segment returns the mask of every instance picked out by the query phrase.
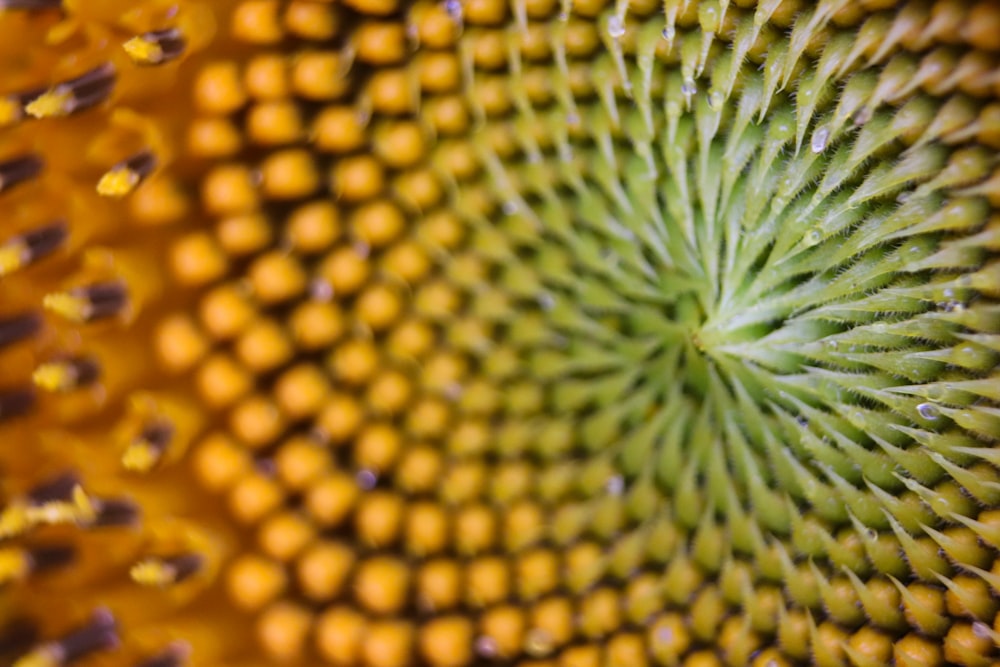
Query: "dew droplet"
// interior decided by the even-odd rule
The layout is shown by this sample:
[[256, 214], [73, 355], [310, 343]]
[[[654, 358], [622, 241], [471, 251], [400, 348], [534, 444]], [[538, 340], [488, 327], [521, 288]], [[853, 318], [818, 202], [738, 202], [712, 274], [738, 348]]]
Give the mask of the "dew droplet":
[[663, 644], [668, 644], [672, 642], [674, 638], [674, 633], [672, 627], [666, 626], [658, 629], [655, 634], [655, 640]]
[[725, 96], [723, 92], [718, 90], [710, 90], [708, 97], [708, 106], [714, 111], [720, 111], [722, 108], [725, 101]]
[[316, 278], [309, 282], [309, 294], [312, 300], [320, 302], [327, 302], [331, 301], [334, 295], [334, 290], [331, 284], [325, 280], [320, 278]]
[[549, 633], [545, 630], [536, 628], [531, 630], [527, 635], [525, 639], [524, 649], [530, 655], [534, 657], [541, 657], [551, 652], [554, 647], [554, 643]]
[[625, 479], [620, 475], [615, 475], [608, 479], [605, 484], [605, 489], [608, 494], [616, 497], [622, 495], [625, 489]]
[[933, 403], [919, 403], [916, 408], [918, 413], [923, 419], [930, 420], [936, 420], [940, 415], [940, 411]]
[[498, 652], [498, 647], [496, 642], [493, 638], [486, 636], [479, 636], [474, 643], [475, 652], [480, 655], [487, 658], [492, 658], [496, 656]]
[[518, 210], [518, 203], [512, 200], [508, 200], [503, 203], [502, 208], [502, 212], [506, 215], [510, 216], [515, 214]]
[[977, 621], [972, 624], [972, 630], [973, 634], [982, 639], [991, 639], [991, 633], [988, 625], [979, 621]]
[[457, 22], [463, 21], [463, 10], [461, 0], [445, 0], [445, 8], [450, 17]]
[[371, 490], [376, 486], [378, 479], [376, 474], [373, 471], [366, 469], [358, 471], [355, 477], [357, 485], [364, 490]]
[[612, 15], [608, 21], [608, 33], [612, 38], [617, 39], [623, 36], [626, 32], [624, 23], [620, 17], [616, 15]]
[[812, 152], [817, 154], [823, 152], [827, 146], [830, 135], [829, 128], [824, 126], [819, 128], [813, 133], [810, 144]]
[[685, 79], [681, 87], [681, 92], [687, 97], [693, 96], [697, 91], [697, 86], [693, 79]]
[[674, 26], [667, 26], [662, 29], [661, 34], [662, 38], [666, 40], [673, 40], [676, 35], [676, 30]]
[[803, 243], [808, 247], [816, 246], [822, 239], [822, 235], [819, 230], [813, 229], [807, 233], [803, 239]]
[[555, 297], [551, 294], [547, 292], [543, 292], [538, 295], [537, 300], [541, 308], [546, 311], [549, 311], [553, 309], [555, 305]]

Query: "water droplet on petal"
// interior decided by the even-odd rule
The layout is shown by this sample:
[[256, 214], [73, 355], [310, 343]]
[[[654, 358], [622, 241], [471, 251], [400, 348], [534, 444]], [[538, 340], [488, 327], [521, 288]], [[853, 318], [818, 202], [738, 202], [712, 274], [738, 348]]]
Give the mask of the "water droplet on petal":
[[817, 154], [823, 152], [825, 149], [829, 140], [830, 132], [828, 128], [824, 126], [819, 128], [813, 133], [810, 144], [812, 152]]
[[661, 32], [662, 39], [671, 40], [676, 36], [676, 30], [674, 26], [665, 26]]
[[923, 419], [930, 420], [936, 420], [941, 415], [939, 410], [933, 403], [919, 403], [916, 408], [918, 413]]
[[608, 33], [612, 38], [617, 39], [623, 36], [626, 32], [624, 24], [621, 18], [616, 15], [612, 15], [608, 21]]

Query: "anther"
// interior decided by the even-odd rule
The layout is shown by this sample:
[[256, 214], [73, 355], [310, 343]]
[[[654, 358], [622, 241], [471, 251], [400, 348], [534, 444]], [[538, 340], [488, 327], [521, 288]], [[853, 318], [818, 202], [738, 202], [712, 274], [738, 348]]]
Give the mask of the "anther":
[[140, 515], [139, 507], [131, 501], [123, 499], [102, 499], [94, 501], [96, 513], [91, 525], [95, 527], [130, 526], [134, 526], [139, 523]]
[[116, 73], [113, 64], [105, 63], [78, 77], [56, 85], [35, 98], [25, 106], [25, 112], [36, 118], [45, 118], [63, 116], [94, 106], [106, 100], [110, 95], [114, 87]]
[[[57, 221], [13, 237], [0, 245], [0, 277], [20, 269], [45, 256], [50, 254], [59, 248], [68, 236], [68, 228], [64, 221]], [[0, 182], [2, 182], [2, 174], [0, 174]], [[0, 165], [0, 172], [4, 169]]]
[[138, 65], [159, 65], [170, 61], [180, 56], [185, 49], [186, 41], [181, 31], [175, 28], [147, 32], [132, 38], [122, 45], [129, 57]]
[[51, 392], [67, 392], [93, 384], [100, 376], [100, 367], [93, 359], [78, 357], [42, 363], [36, 368], [32, 376], [33, 383], [41, 389]]
[[60, 667], [95, 652], [111, 649], [118, 645], [118, 639], [115, 619], [107, 609], [101, 608], [94, 612], [89, 622], [60, 639], [44, 643], [14, 663], [14, 667]]
[[102, 196], [114, 198], [120, 198], [129, 194], [147, 177], [152, 173], [156, 166], [157, 162], [155, 155], [148, 151], [143, 151], [117, 164], [101, 177], [96, 187], [96, 191]]
[[[35, 313], [31, 313], [0, 320], [0, 348], [13, 344], [31, 337], [37, 334], [41, 327], [42, 323], [41, 317]], [[0, 416], [2, 416], [2, 408], [0, 408]]]
[[121, 282], [98, 283], [65, 291], [48, 294], [43, 299], [43, 306], [48, 310], [55, 313], [72, 322], [87, 322], [117, 315], [123, 312], [128, 304], [128, 295], [125, 285]]
[[163, 420], [158, 420], [145, 425], [138, 437], [128, 447], [122, 457], [122, 465], [128, 470], [135, 472], [147, 472], [159, 462], [174, 436], [174, 427], [170, 422]]
[[41, 171], [44, 165], [39, 157], [32, 155], [24, 155], [0, 163], [0, 192], [4, 192], [12, 187], [37, 176]]
[[0, 514], [0, 538], [21, 534], [37, 526], [67, 524], [92, 525], [97, 517], [97, 510], [94, 503], [81, 487], [75, 475], [67, 474], [34, 489], [23, 499], [12, 502]]
[[74, 555], [72, 548], [64, 546], [30, 548], [16, 547], [0, 548], [0, 585], [10, 582], [22, 580], [33, 573], [62, 566], [70, 562]]
[[153, 586], [164, 587], [179, 583], [201, 571], [205, 560], [198, 554], [183, 554], [178, 556], [163, 558], [154, 557], [145, 559], [135, 564], [130, 570], [130, 577], [137, 583], [144, 586]]

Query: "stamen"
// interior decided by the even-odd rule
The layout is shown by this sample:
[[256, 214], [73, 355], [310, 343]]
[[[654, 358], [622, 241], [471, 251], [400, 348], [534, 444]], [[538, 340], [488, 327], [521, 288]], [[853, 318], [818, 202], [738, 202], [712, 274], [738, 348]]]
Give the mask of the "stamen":
[[[86, 495], [82, 489], [80, 477], [72, 471], [37, 486], [30, 491], [22, 501], [12, 503], [7, 509], [20, 508], [20, 514], [31, 514], [30, 508], [51, 505], [74, 505], [77, 509], [81, 524], [96, 526], [132, 525], [138, 521], [139, 513], [138, 508], [130, 501], [122, 499], [93, 499]], [[5, 534], [3, 530], [5, 511], [0, 516], [0, 536]]]
[[60, 639], [42, 644], [28, 654], [14, 663], [14, 667], [59, 667], [92, 653], [113, 648], [118, 644], [115, 620], [109, 610], [101, 608], [95, 611], [90, 622]]
[[122, 458], [122, 464], [128, 470], [138, 472], [148, 472], [160, 459], [173, 438], [175, 430], [170, 422], [162, 420], [153, 422], [145, 426], [137, 439], [130, 444]]
[[137, 583], [144, 586], [151, 586], [164, 587], [181, 582], [200, 571], [204, 563], [204, 559], [200, 555], [194, 554], [184, 554], [179, 556], [164, 558], [148, 558], [135, 564], [130, 571], [130, 577]]
[[38, 175], [44, 166], [42, 161], [39, 157], [32, 155], [26, 155], [3, 162], [0, 162], [0, 192], [3, 192], [18, 184], [31, 179]]
[[140, 512], [138, 506], [129, 500], [121, 499], [103, 499], [96, 501], [97, 513], [91, 525], [95, 527], [130, 526], [134, 526], [138, 524], [140, 517]]
[[63, 500], [67, 500], [71, 498], [75, 488], [81, 484], [81, 480], [77, 474], [72, 472], [67, 472], [56, 477], [47, 482], [35, 486], [27, 495], [27, 500], [33, 504], [41, 504], [52, 501]]
[[[8, 346], [33, 336], [40, 330], [42, 323], [42, 318], [37, 314], [31, 313], [13, 317], [8, 319], [0, 320], [0, 348]], [[0, 417], [2, 417], [3, 411], [0, 407]], [[0, 399], [0, 404], [2, 404], [2, 399]]]
[[94, 383], [100, 376], [100, 368], [94, 360], [86, 358], [71, 358], [63, 360], [44, 363], [38, 366], [32, 376], [33, 383], [39, 388], [52, 392], [68, 392]]
[[24, 108], [28, 114], [36, 118], [44, 118], [65, 116], [101, 103], [109, 97], [114, 87], [116, 73], [113, 64], [105, 63], [76, 78], [56, 85], [35, 98]]
[[[59, 248], [68, 236], [68, 228], [65, 222], [57, 221], [35, 230], [29, 231], [9, 239], [0, 246], [0, 277], [25, 267], [33, 262], [50, 254]], [[4, 169], [0, 165], [0, 172]], [[4, 178], [0, 174], [0, 181]]]
[[148, 32], [134, 37], [123, 44], [123, 48], [132, 60], [139, 65], [159, 65], [179, 57], [183, 52], [186, 45], [186, 41], [181, 31], [175, 28]]
[[23, 580], [31, 573], [64, 565], [71, 561], [73, 556], [73, 550], [69, 547], [41, 547], [35, 548], [9, 547], [0, 549], [0, 585], [11, 582]]
[[[67, 524], [92, 525], [98, 517], [94, 504], [82, 489], [74, 475], [68, 474], [33, 490], [25, 499], [11, 503], [0, 514], [0, 538], [21, 534], [37, 526]], [[67, 488], [69, 484], [75, 484], [71, 488]]]
[[105, 318], [120, 314], [128, 304], [128, 295], [125, 285], [121, 282], [106, 282], [72, 289], [65, 292], [58, 292], [46, 295], [43, 300], [43, 307], [71, 321], [81, 323]]
[[101, 177], [96, 187], [97, 193], [105, 197], [120, 198], [131, 193], [139, 184], [145, 178], [151, 174], [157, 163], [156, 158], [150, 151], [144, 151], [116, 165]]

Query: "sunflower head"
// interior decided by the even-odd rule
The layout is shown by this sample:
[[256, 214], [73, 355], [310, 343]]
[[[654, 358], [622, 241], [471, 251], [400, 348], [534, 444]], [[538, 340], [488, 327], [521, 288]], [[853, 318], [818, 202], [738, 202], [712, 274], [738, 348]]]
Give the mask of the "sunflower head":
[[992, 1], [607, 0], [248, 0], [215, 2], [0, 0], [0, 438], [0, 622], [0, 656], [15, 667], [330, 665], [336, 667], [689, 667], [993, 665], [1000, 636], [1000, 374], [1000, 11]]

